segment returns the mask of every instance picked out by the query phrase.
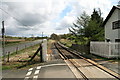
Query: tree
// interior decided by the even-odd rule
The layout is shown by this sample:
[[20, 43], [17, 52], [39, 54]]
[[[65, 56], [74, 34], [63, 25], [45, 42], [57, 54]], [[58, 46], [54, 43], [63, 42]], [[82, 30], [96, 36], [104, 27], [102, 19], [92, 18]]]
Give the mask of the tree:
[[60, 37], [56, 34], [52, 33], [54, 34], [51, 34], [50, 38], [54, 40], [55, 40], [59, 41], [60, 39]]
[[[103, 40], [104, 39], [104, 28], [102, 27], [101, 26], [103, 22], [103, 18], [101, 16], [101, 11], [99, 8], [98, 12], [95, 8], [92, 14], [89, 22], [88, 27], [85, 28], [85, 36], [89, 38], [91, 42], [92, 39], [92, 41], [96, 41]], [[100, 38], [101, 38], [101, 39], [100, 40]], [[103, 38], [103, 39], [102, 39], [102, 38]]]
[[84, 38], [85, 40], [84, 34], [85, 36], [85, 29], [88, 25], [90, 18], [90, 16], [86, 14], [85, 10], [80, 16], [79, 18], [78, 16], [76, 23], [73, 23], [73, 25], [75, 26], [71, 27], [72, 28], [68, 30], [76, 37], [75, 40], [76, 43], [80, 41], [85, 41]]
[[94, 9], [92, 14], [90, 15], [92, 16], [87, 15], [84, 11], [83, 13], [79, 18], [78, 16], [76, 23], [73, 23], [74, 26], [69, 29], [69, 31], [75, 36], [75, 40], [76, 44], [77, 42], [81, 42], [83, 44], [87, 44], [91, 41], [99, 41], [104, 40], [104, 28], [102, 27], [101, 26], [103, 22], [103, 18], [101, 17], [101, 13], [102, 14], [100, 9], [96, 10], [97, 9]]

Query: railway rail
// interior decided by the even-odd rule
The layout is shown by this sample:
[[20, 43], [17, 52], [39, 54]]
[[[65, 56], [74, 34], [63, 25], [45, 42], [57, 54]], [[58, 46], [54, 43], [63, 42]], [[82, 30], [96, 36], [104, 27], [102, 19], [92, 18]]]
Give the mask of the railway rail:
[[60, 55], [62, 59], [66, 62], [70, 69], [72, 69], [72, 71], [76, 77], [77, 79], [82, 78], [84, 80], [90, 80], [98, 78], [99, 80], [99, 78], [106, 79], [108, 78], [114, 80], [120, 80], [119, 76], [120, 78], [119, 74], [117, 74], [102, 66], [89, 59], [87, 59], [78, 54], [77, 53], [70, 50], [64, 46], [59, 43], [56, 43], [54, 44], [56, 48], [59, 52]]

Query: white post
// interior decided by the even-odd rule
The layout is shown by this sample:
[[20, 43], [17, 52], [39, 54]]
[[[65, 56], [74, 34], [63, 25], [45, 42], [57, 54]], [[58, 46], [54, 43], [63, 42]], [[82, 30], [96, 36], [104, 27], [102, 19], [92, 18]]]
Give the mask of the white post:
[[43, 61], [46, 61], [47, 60], [46, 55], [47, 57], [47, 41], [48, 40], [44, 39], [42, 45], [42, 49]]

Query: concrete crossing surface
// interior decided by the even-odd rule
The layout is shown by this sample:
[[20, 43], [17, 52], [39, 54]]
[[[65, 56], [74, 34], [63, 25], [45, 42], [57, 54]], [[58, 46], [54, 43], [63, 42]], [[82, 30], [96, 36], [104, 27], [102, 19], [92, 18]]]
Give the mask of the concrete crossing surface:
[[38, 66], [33, 68], [28, 69], [28, 72], [27, 72], [24, 80], [28, 80], [31, 79], [36, 80], [42, 78], [75, 78], [75, 76], [74, 75], [65, 63], [60, 63], [62, 64], [51, 64], [42, 66]]

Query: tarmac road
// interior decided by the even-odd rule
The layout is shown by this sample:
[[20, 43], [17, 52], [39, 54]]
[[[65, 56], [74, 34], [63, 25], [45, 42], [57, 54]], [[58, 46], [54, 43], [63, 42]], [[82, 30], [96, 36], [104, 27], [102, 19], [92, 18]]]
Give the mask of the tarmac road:
[[5, 47], [5, 54], [6, 56], [9, 51], [11, 53], [16, 52], [16, 50], [21, 50], [28, 47], [41, 43], [42, 40], [35, 40], [37, 41], [25, 42], [27, 43], [22, 43], [15, 45]]

